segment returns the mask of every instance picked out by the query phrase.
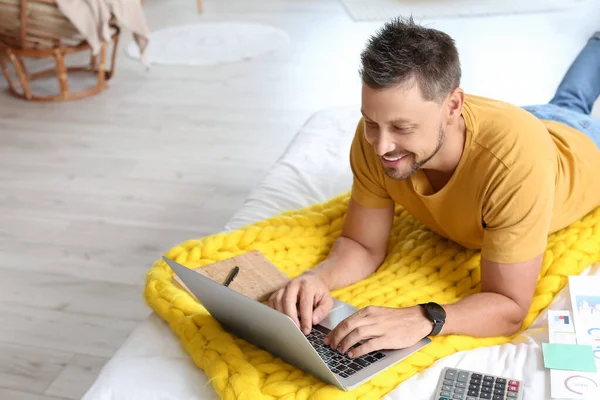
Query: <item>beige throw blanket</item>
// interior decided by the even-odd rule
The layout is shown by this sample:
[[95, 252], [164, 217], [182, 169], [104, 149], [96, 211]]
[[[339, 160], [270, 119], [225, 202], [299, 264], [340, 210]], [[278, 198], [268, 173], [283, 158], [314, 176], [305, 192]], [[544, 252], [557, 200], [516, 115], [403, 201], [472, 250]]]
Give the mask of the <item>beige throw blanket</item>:
[[114, 16], [118, 23], [132, 32], [135, 40], [140, 49], [141, 59], [144, 65], [149, 68], [146, 52], [149, 34], [148, 29], [140, 0], [55, 0], [60, 10], [71, 22], [86, 39], [89, 43], [94, 54], [99, 54], [101, 43], [110, 41], [111, 35], [109, 25], [112, 16]]

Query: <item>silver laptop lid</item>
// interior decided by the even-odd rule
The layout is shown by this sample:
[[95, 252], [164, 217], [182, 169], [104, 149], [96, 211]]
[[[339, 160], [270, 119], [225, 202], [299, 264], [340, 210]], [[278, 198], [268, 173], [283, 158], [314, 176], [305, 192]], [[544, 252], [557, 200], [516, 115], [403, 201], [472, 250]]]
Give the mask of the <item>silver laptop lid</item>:
[[226, 330], [234, 334], [321, 379], [338, 387], [343, 388], [340, 383], [290, 317], [261, 303], [212, 280], [163, 256], [165, 261], [212, 316], [223, 325]]

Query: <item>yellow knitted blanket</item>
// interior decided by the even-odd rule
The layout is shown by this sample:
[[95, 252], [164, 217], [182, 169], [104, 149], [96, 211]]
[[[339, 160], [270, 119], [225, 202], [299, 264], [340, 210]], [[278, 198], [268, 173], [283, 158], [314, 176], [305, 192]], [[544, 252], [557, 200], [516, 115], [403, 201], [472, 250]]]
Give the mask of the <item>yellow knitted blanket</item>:
[[[444, 357], [459, 351], [511, 342], [511, 337], [477, 338], [462, 336], [435, 337], [431, 344], [352, 391], [345, 392], [323, 382], [241, 339], [225, 332], [217, 321], [186, 292], [172, 285], [172, 271], [161, 259], [148, 271], [144, 295], [149, 306], [168, 323], [196, 365], [206, 372], [216, 393], [223, 399], [274, 399], [287, 400], [328, 399], [379, 399], [400, 383]], [[334, 297], [359, 307], [374, 305], [402, 307], [429, 301], [441, 303], [454, 302], [478, 290], [480, 281], [480, 252], [465, 249], [433, 233], [398, 206], [396, 210], [393, 230], [389, 245], [389, 254], [382, 266], [368, 278], [332, 293]], [[320, 204], [287, 212], [228, 233], [221, 233], [183, 243], [171, 249], [164, 255], [191, 268], [201, 266], [257, 249], [291, 278], [315, 266], [326, 257], [334, 241], [340, 234], [350, 194], [345, 193]], [[565, 229], [550, 236], [534, 300], [521, 330], [527, 328], [568, 281], [568, 276], [581, 273], [587, 266], [600, 260], [600, 207]]]

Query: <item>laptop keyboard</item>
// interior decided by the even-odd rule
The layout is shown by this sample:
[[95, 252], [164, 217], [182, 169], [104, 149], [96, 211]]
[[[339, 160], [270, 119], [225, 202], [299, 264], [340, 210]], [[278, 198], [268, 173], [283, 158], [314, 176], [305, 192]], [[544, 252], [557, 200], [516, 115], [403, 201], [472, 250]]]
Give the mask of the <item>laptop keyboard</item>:
[[[330, 330], [320, 325], [315, 325], [311, 331], [307, 338], [320, 356], [329, 367], [332, 372], [344, 378], [348, 378], [357, 372], [386, 357], [386, 354], [379, 351], [375, 351], [355, 358], [351, 358], [332, 349], [328, 346], [323, 344], [323, 340]], [[357, 343], [349, 349], [353, 349], [361, 345], [361, 343]]]

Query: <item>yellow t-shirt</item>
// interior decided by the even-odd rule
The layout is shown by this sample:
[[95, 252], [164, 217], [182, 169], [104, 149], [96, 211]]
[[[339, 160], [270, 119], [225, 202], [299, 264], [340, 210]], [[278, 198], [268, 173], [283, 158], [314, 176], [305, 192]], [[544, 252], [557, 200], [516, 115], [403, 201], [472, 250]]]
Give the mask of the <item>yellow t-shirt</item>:
[[462, 114], [466, 125], [465, 145], [459, 164], [447, 184], [435, 193], [424, 172], [419, 170], [406, 180], [394, 180], [385, 175], [379, 158], [365, 138], [363, 119], [358, 125], [351, 149], [350, 160], [354, 178], [351, 197], [364, 207], [379, 208], [400, 204], [417, 219], [437, 233], [470, 249], [481, 249], [483, 258], [500, 263], [513, 263], [527, 260], [543, 252], [547, 244], [547, 235], [565, 227], [600, 206], [600, 151], [591, 139], [579, 131], [561, 123], [541, 120], [519, 107], [499, 101], [467, 94]]

